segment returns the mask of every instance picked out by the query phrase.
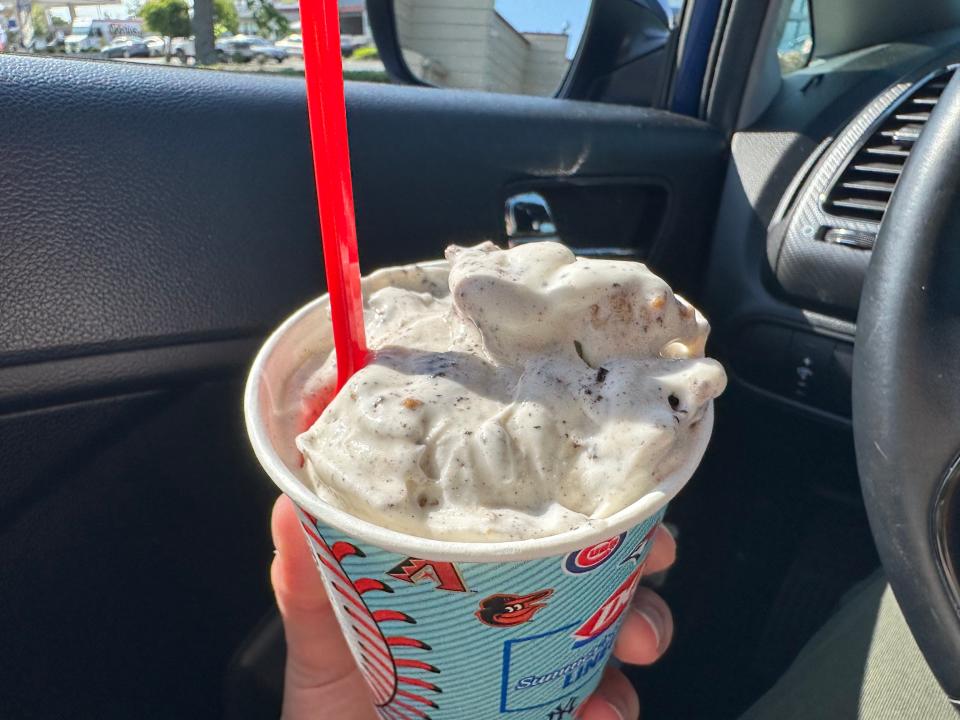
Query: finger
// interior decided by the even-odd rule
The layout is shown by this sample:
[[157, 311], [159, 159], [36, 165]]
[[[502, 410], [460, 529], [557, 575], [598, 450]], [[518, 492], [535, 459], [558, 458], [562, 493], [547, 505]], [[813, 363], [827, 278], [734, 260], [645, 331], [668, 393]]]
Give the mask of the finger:
[[620, 670], [608, 666], [605, 670], [600, 683], [595, 691], [590, 697], [580, 708], [578, 715], [582, 720], [638, 720], [640, 711], [640, 706], [637, 694], [631, 683]]
[[[334, 717], [361, 717], [354, 709], [349, 709], [349, 703], [368, 703], [365, 685], [341, 632], [327, 597], [311, 551], [304, 538], [299, 519], [289, 498], [281, 496], [275, 504], [272, 517], [272, 532], [277, 553], [271, 569], [271, 577], [283, 621], [287, 645], [287, 663], [285, 681], [285, 708], [313, 706], [316, 713], [316, 702], [324, 702]], [[342, 704], [345, 714], [337, 715], [332, 709]], [[299, 717], [299, 712], [285, 712], [284, 717]], [[369, 717], [374, 717], [371, 706]]]
[[661, 524], [657, 529], [652, 539], [653, 544], [644, 564], [644, 573], [648, 574], [662, 571], [669, 567], [675, 562], [677, 549], [676, 542], [670, 532]]
[[624, 662], [632, 664], [645, 665], [652, 663], [662, 656], [672, 640], [674, 626], [671, 611], [663, 599], [656, 592], [644, 587], [639, 587], [624, 620], [613, 651], [615, 656]]

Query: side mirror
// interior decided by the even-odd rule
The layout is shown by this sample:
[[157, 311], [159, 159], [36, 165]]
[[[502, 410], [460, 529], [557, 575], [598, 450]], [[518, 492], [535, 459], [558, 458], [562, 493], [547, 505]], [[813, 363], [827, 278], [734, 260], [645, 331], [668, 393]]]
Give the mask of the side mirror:
[[368, 19], [381, 61], [390, 77], [398, 83], [522, 94], [655, 105], [663, 98], [667, 51], [683, 0], [577, 0], [561, 3], [531, 3], [526, 0], [475, 0], [470, 3], [439, 3], [434, 0], [367, 0]]

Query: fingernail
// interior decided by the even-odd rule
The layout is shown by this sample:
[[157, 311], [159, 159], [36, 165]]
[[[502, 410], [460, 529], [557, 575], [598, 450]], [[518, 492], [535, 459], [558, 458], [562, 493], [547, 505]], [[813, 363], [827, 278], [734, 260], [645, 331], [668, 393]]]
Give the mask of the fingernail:
[[647, 591], [643, 588], [639, 588], [633, 602], [632, 610], [643, 618], [649, 626], [655, 637], [658, 653], [665, 649], [664, 645], [671, 620], [666, 614], [665, 605], [651, 592]]
[[603, 693], [598, 693], [598, 695], [614, 712], [620, 720], [626, 720], [626, 711], [618, 703], [616, 699], [610, 697]]

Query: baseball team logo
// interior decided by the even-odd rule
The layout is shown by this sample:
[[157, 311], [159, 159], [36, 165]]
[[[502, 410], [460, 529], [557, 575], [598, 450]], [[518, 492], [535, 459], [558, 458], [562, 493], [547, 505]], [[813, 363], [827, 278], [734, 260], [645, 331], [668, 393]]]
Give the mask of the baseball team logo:
[[425, 560], [411, 557], [404, 560], [385, 573], [395, 579], [412, 584], [424, 581], [429, 581], [436, 584], [437, 589], [455, 592], [467, 592], [468, 588], [460, 572], [454, 563]]
[[611, 558], [624, 541], [627, 533], [625, 532], [619, 535], [578, 551], [572, 552], [566, 556], [563, 562], [563, 568], [564, 572], [575, 575], [590, 572], [600, 567]]
[[480, 609], [474, 614], [482, 623], [494, 627], [513, 627], [530, 621], [537, 612], [546, 606], [545, 600], [553, 594], [553, 589], [544, 589], [527, 595], [505, 594], [494, 594], [480, 601]]
[[580, 647], [587, 644], [601, 635], [617, 621], [629, 604], [635, 589], [642, 575], [643, 565], [637, 567], [585, 622], [574, 631], [573, 636], [575, 640], [574, 647]]
[[641, 526], [573, 553], [531, 560], [481, 563], [437, 561], [397, 554], [353, 539], [335, 528], [328, 528], [298, 507], [301, 523], [345, 638], [369, 689], [379, 720], [426, 720], [430, 718], [515, 717], [527, 720], [557, 720], [570, 717], [599, 680], [641, 576], [659, 514]]
[[636, 563], [641, 562], [645, 559], [648, 550], [648, 546], [652, 539], [660, 523], [654, 523], [652, 526], [629, 553], [620, 561], [619, 565], [623, 565], [632, 560]]
[[416, 620], [406, 613], [385, 609], [370, 611], [362, 596], [371, 592], [394, 592], [388, 585], [374, 578], [350, 579], [341, 564], [352, 557], [363, 558], [365, 554], [352, 543], [340, 541], [329, 546], [320, 534], [312, 517], [298, 509], [298, 514], [331, 599], [333, 608], [341, 620], [341, 627], [361, 673], [366, 681], [381, 720], [422, 720], [429, 717], [426, 710], [440, 707], [429, 696], [443, 692], [436, 684], [418, 675], [425, 673], [439, 674], [441, 670], [420, 658], [433, 648], [412, 636], [383, 630], [384, 625], [392, 629], [394, 622], [409, 626], [416, 625]]

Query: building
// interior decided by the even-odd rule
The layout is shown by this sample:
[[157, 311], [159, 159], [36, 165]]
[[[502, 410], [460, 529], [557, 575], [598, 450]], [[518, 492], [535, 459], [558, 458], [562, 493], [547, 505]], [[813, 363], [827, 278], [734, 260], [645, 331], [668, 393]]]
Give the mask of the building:
[[551, 95], [556, 92], [567, 72], [569, 61], [566, 56], [569, 38], [567, 33], [526, 33], [518, 31], [496, 11], [494, 0], [395, 0], [395, 10], [398, 35], [406, 62], [414, 74], [432, 84], [441, 86], [535, 95]]
[[369, 27], [367, 21], [365, 3], [363, 0], [339, 0], [339, 8], [340, 30], [342, 35], [369, 35]]
[[[365, 4], [364, 0], [339, 0], [341, 35], [369, 35]], [[300, 13], [298, 0], [273, 0], [273, 5], [287, 20], [293, 33], [300, 33]], [[235, 0], [238, 14], [239, 26], [239, 33], [244, 34], [255, 35], [259, 31], [245, 0]]]

